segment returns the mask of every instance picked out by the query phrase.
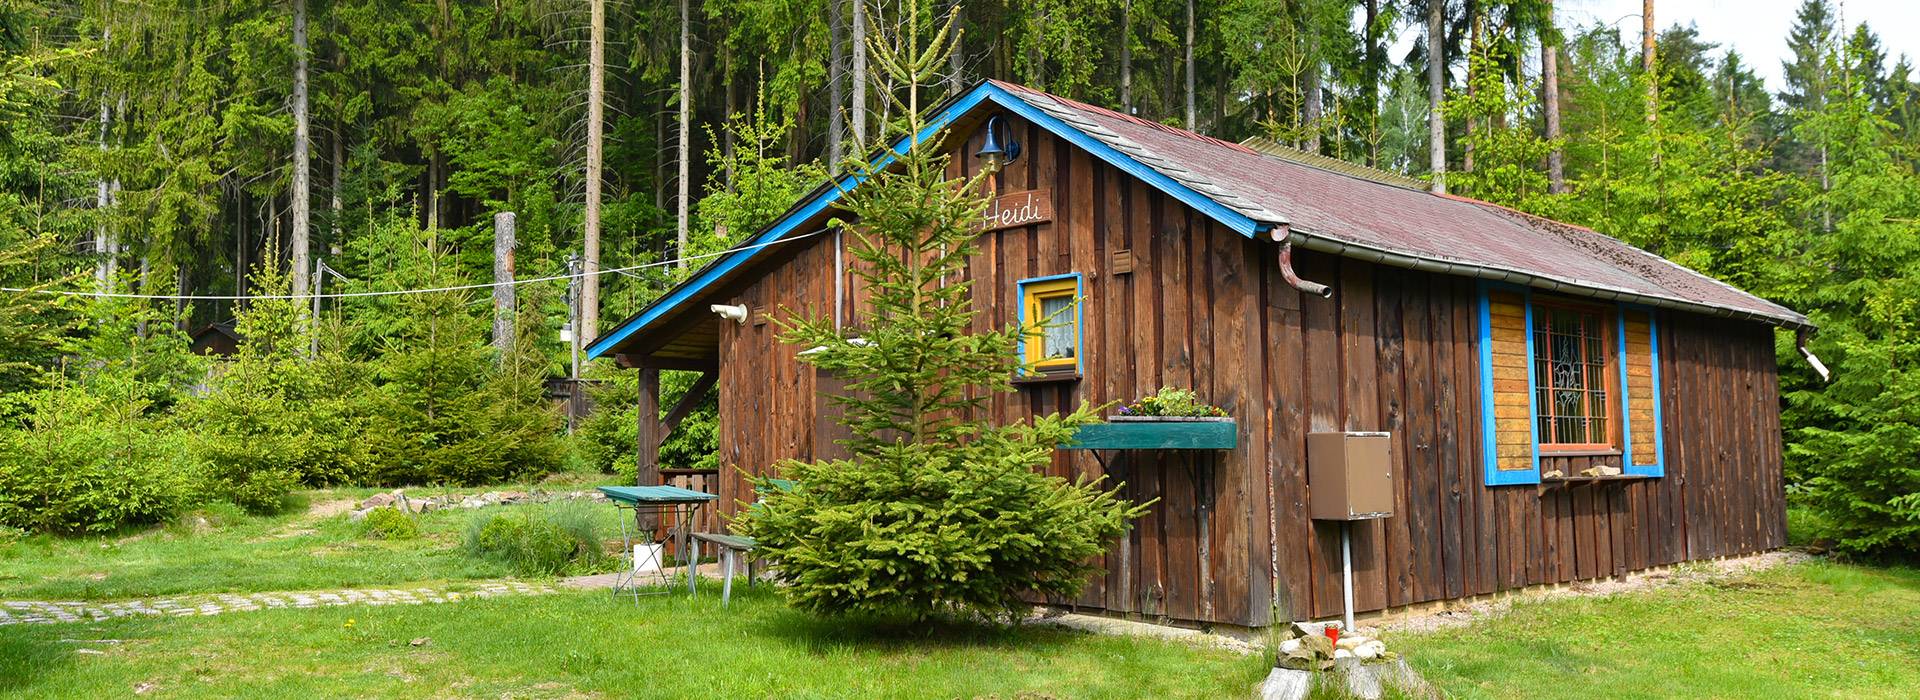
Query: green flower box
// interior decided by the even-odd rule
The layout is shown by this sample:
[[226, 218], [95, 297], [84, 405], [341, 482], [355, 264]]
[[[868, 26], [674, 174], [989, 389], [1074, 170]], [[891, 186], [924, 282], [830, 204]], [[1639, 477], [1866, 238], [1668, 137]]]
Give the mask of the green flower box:
[[1233, 418], [1113, 416], [1106, 423], [1081, 426], [1073, 443], [1062, 445], [1062, 449], [1113, 450], [1230, 450], [1237, 447], [1237, 426]]

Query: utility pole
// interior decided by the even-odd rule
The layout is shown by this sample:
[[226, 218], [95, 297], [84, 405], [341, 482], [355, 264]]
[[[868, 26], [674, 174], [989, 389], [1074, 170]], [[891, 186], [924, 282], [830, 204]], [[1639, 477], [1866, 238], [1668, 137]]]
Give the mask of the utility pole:
[[584, 288], [581, 261], [579, 255], [569, 255], [567, 266], [569, 278], [568, 292], [569, 314], [569, 322], [566, 329], [566, 339], [569, 343], [571, 352], [570, 381], [577, 381], [580, 375], [581, 357], [581, 337], [579, 326], [582, 314], [582, 296], [580, 292]]
[[323, 258], [316, 257], [313, 261], [310, 282], [311, 290], [309, 328], [309, 340], [308, 359], [312, 360], [318, 357], [319, 336], [318, 331], [321, 309], [321, 301], [324, 285], [324, 274], [326, 267]]

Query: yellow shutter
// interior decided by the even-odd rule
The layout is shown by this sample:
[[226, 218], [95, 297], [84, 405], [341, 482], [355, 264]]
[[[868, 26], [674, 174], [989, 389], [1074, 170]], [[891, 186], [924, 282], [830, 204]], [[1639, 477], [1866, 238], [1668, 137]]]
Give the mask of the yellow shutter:
[[1488, 294], [1490, 329], [1488, 337], [1491, 358], [1492, 392], [1491, 401], [1494, 408], [1496, 469], [1503, 471], [1534, 470], [1532, 426], [1529, 381], [1530, 362], [1528, 354], [1526, 300], [1522, 293], [1491, 290]]

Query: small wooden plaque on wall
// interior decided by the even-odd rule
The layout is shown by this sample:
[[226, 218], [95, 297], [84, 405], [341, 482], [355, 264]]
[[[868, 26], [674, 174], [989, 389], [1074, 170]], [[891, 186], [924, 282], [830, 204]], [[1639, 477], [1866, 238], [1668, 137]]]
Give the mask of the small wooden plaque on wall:
[[982, 232], [994, 231], [1050, 222], [1053, 215], [1051, 189], [1037, 189], [1009, 193], [997, 197], [989, 204], [984, 217]]

